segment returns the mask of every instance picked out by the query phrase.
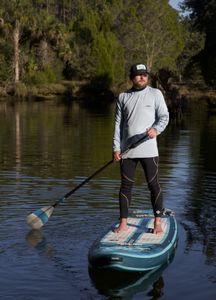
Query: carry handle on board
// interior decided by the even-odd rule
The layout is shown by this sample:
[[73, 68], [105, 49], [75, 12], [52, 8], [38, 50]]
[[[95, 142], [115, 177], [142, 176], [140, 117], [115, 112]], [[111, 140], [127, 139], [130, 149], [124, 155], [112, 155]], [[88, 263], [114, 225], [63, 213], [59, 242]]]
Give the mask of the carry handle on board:
[[[57, 206], [76, 191], [88, 182], [94, 177], [101, 172], [107, 167], [111, 164], [113, 163], [114, 159], [112, 159], [93, 173], [93, 174], [88, 177], [70, 191], [64, 195], [61, 199], [57, 200], [53, 205], [41, 208], [32, 213], [27, 216], [26, 220], [27, 224], [31, 226], [34, 229], [40, 229], [49, 219], [52, 214], [55, 207]], [[143, 133], [145, 134], [140, 134], [133, 137], [132, 141], [133, 141], [122, 154], [122, 156], [124, 155], [130, 150], [136, 147], [145, 141], [149, 139], [147, 133]]]

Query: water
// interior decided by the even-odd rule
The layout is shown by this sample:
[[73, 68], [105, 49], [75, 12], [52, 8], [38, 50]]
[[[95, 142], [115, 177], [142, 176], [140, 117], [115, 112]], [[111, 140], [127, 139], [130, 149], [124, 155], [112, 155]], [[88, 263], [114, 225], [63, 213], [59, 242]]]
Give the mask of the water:
[[[36, 209], [52, 204], [73, 188], [97, 169], [111, 159], [111, 143], [113, 128], [114, 106], [101, 106], [90, 109], [82, 103], [75, 102], [69, 105], [58, 102], [36, 102], [13, 104], [0, 103], [0, 283], [0, 299], [32, 300], [37, 299], [47, 300], [68, 299], [177, 299], [213, 299], [216, 294], [216, 162], [215, 154], [216, 142], [216, 116], [208, 113], [205, 104], [197, 102], [189, 103], [187, 111], [181, 121], [170, 123], [165, 133], [159, 137], [160, 159], [160, 181], [163, 189], [165, 206], [175, 211], [179, 230], [179, 240], [177, 250], [171, 263], [157, 273], [127, 278], [116, 278], [112, 275], [97, 275], [89, 273], [87, 255], [92, 242], [100, 235], [101, 230], [113, 223], [118, 217], [118, 203], [119, 175], [118, 164], [111, 165], [74, 194], [61, 205], [55, 208], [54, 213], [41, 232], [31, 231], [25, 221], [26, 216]], [[132, 208], [150, 207], [148, 195], [141, 168], [137, 168]]]

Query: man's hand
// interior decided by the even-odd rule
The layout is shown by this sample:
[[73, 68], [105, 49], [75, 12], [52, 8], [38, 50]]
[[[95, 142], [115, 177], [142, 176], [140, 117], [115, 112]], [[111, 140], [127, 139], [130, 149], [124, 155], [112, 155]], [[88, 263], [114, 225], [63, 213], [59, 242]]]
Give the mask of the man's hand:
[[149, 137], [150, 138], [155, 138], [157, 135], [157, 130], [154, 128], [149, 128], [148, 130], [147, 128], [147, 133]]
[[121, 152], [120, 151], [116, 151], [113, 153], [114, 161], [118, 161], [121, 160]]

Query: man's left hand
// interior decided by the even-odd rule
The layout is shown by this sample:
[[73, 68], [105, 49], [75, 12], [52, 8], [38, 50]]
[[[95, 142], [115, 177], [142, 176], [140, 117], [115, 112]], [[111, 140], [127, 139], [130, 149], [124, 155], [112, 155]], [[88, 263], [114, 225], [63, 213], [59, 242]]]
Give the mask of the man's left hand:
[[154, 128], [149, 128], [147, 131], [147, 133], [150, 139], [151, 138], [155, 138], [157, 135], [157, 130]]

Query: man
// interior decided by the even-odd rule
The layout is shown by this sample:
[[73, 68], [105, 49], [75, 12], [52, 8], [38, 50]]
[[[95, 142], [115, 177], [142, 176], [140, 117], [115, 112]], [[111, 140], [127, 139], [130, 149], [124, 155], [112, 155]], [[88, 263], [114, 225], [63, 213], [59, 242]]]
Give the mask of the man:
[[[121, 185], [119, 194], [120, 216], [120, 225], [114, 230], [117, 233], [127, 230], [127, 225], [128, 211], [131, 201], [131, 193], [134, 181], [135, 170], [138, 162], [141, 163], [151, 195], [151, 202], [155, 217], [153, 233], [157, 234], [162, 232], [161, 221], [161, 216], [163, 208], [162, 192], [158, 180], [158, 167], [159, 157], [156, 137], [165, 129], [169, 121], [169, 113], [163, 96], [160, 90], [152, 88], [148, 85], [149, 74], [145, 64], [134, 64], [130, 70], [130, 78], [134, 86], [129, 90], [120, 94], [116, 104], [115, 127], [113, 141], [113, 155], [115, 161], [120, 161], [121, 177]], [[123, 156], [122, 154], [135, 138], [146, 134], [148, 139], [136, 147], [128, 151]]]

